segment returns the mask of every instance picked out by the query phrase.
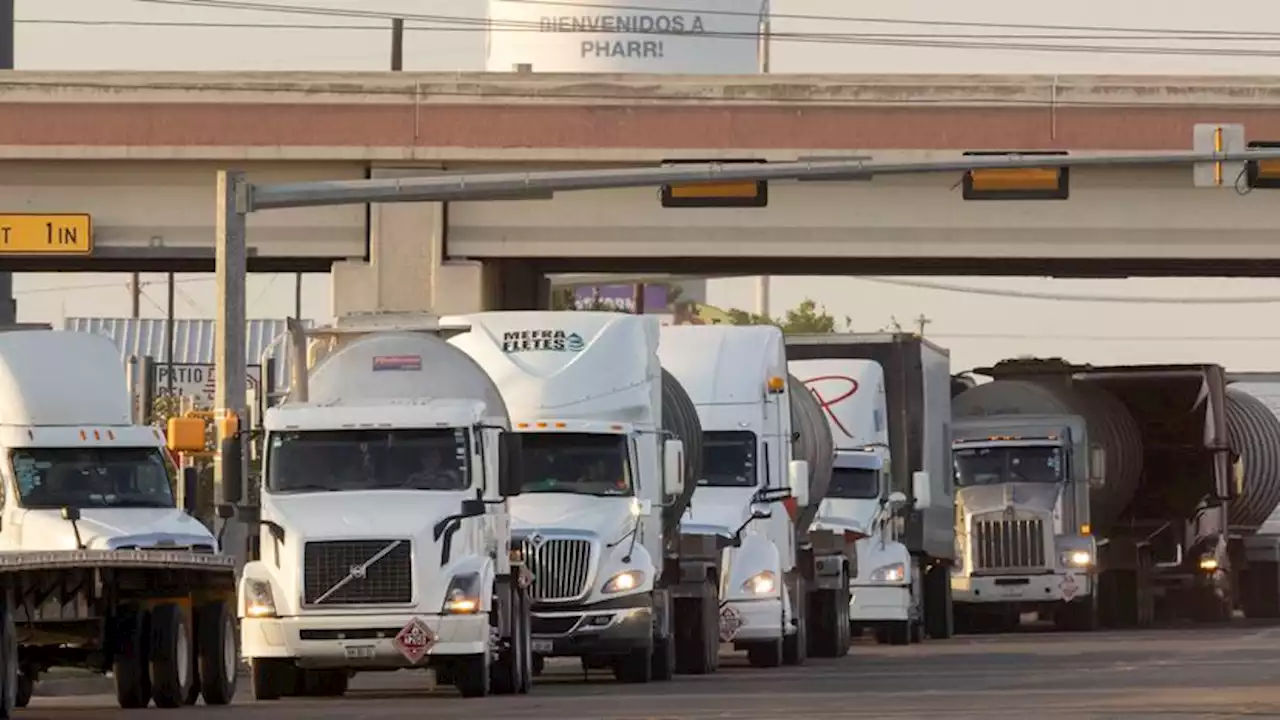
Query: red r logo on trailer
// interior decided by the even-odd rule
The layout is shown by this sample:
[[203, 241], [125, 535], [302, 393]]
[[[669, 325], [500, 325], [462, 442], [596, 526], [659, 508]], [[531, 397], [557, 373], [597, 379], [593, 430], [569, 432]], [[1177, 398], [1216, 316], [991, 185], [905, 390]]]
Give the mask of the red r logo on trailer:
[[[843, 424], [831, 409], [834, 405], [854, 395], [859, 390], [859, 383], [851, 377], [835, 375], [826, 375], [808, 379], [803, 383], [810, 391], [818, 401], [823, 411], [827, 413], [833, 424], [837, 427], [848, 437], [853, 438], [852, 434]], [[835, 381], [847, 383], [847, 388], [843, 393], [826, 400], [812, 384], [823, 381]]]

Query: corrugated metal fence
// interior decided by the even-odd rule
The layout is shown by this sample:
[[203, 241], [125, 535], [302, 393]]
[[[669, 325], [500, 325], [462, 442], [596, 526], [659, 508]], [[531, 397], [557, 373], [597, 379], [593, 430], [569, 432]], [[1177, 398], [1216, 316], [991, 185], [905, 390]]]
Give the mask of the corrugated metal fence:
[[[170, 359], [167, 344], [167, 319], [156, 319], [71, 317], [65, 320], [63, 330], [95, 333], [111, 339], [119, 347], [124, 358], [132, 356], [153, 358], [157, 362], [211, 364], [215, 363], [215, 321], [211, 319], [179, 319], [174, 322], [174, 356]], [[271, 344], [286, 333], [286, 320], [254, 319], [247, 323], [246, 362], [250, 365], [262, 364], [264, 350], [270, 349], [267, 357], [275, 360], [275, 387], [282, 387], [288, 384], [289, 372], [289, 354], [282, 341]], [[304, 321], [310, 328], [310, 321]]]

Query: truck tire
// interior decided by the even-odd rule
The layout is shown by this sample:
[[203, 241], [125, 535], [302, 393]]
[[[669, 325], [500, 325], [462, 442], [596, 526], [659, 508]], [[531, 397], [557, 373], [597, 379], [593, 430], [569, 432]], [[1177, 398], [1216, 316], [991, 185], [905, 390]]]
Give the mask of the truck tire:
[[671, 681], [676, 673], [676, 649], [673, 635], [669, 634], [665, 637], [655, 637], [651, 663], [652, 663], [651, 677], [655, 681]]
[[1054, 624], [1060, 630], [1076, 632], [1088, 632], [1096, 630], [1098, 626], [1098, 614], [1097, 596], [1093, 595], [1086, 598], [1073, 602], [1063, 604], [1054, 614]]
[[146, 708], [152, 700], [152, 688], [149, 671], [150, 637], [150, 614], [143, 610], [139, 610], [118, 619], [117, 646], [113, 659], [112, 668], [117, 703], [121, 709], [135, 709]]
[[287, 690], [292, 690], [294, 681], [295, 670], [291, 663], [284, 660], [273, 658], [251, 658], [250, 663], [250, 676], [253, 698], [259, 701], [276, 700], [284, 696]]
[[193, 684], [195, 672], [195, 654], [193, 650], [193, 635], [188, 617], [181, 607], [175, 604], [164, 604], [155, 607], [151, 614], [150, 672], [153, 698], [157, 707], [166, 708], [182, 707]]
[[[719, 605], [716, 587], [709, 578], [703, 582], [698, 598], [682, 598], [673, 602], [676, 649], [676, 673], [699, 675], [713, 673], [718, 666], [719, 642]], [[679, 618], [686, 618], [682, 623]]]
[[903, 646], [911, 644], [914, 622], [909, 621], [899, 621], [886, 623], [877, 628], [876, 634], [877, 640], [880, 644], [886, 644], [896, 646]]
[[951, 573], [949, 565], [936, 561], [924, 573], [924, 600], [922, 604], [925, 634], [932, 639], [950, 639], [955, 633], [954, 606], [951, 589]]
[[7, 720], [13, 716], [19, 692], [20, 674], [20, 663], [16, 627], [14, 619], [14, 606], [12, 591], [6, 589], [0, 596], [0, 684], [0, 719]]
[[807, 603], [807, 590], [805, 581], [802, 576], [797, 576], [793, 586], [794, 592], [792, 598], [793, 620], [795, 632], [790, 635], [783, 635], [783, 663], [790, 666], [802, 666], [808, 657], [808, 640], [807, 615], [805, 611]]
[[[512, 637], [506, 639], [499, 651], [497, 661], [491, 665], [491, 687], [494, 694], [516, 694], [528, 692], [531, 661], [529, 659], [531, 651], [530, 622], [522, 599], [524, 592], [512, 580], [510, 597], [512, 607], [508, 609], [511, 616]], [[496, 613], [491, 616], [496, 623], [497, 619]]]
[[349, 683], [349, 677], [347, 671], [342, 669], [326, 669], [322, 670], [312, 669], [298, 670], [298, 679], [300, 686], [298, 695], [306, 697], [340, 697], [346, 694]]
[[747, 647], [747, 658], [750, 665], [757, 668], [773, 668], [781, 666], [783, 658], [783, 641], [780, 637], [777, 641], [761, 643], [754, 643]]
[[615, 658], [612, 663], [612, 668], [615, 679], [620, 683], [637, 684], [649, 683], [652, 678], [653, 649], [651, 645], [649, 647], [637, 648], [627, 654]]
[[808, 617], [812, 625], [809, 635], [809, 653], [810, 657], [837, 658], [847, 655], [851, 641], [847, 591], [825, 590], [813, 593], [810, 598], [809, 613]]
[[239, 664], [237, 621], [227, 602], [218, 602], [205, 605], [198, 609], [196, 615], [198, 667], [197, 679], [200, 691], [206, 705], [226, 705], [231, 703], [236, 693]]
[[462, 697], [467, 698], [487, 697], [490, 693], [490, 654], [486, 652], [474, 655], [457, 657], [453, 673], [454, 685]]
[[33, 696], [36, 681], [34, 677], [25, 673], [20, 672], [17, 678], [17, 682], [15, 698], [15, 708], [24, 708], [28, 706]]

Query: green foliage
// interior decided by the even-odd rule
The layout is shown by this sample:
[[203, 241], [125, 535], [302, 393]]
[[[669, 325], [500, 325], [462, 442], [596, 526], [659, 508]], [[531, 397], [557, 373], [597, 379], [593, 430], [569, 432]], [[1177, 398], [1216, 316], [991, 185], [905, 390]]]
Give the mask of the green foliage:
[[825, 307], [818, 305], [816, 301], [807, 298], [795, 308], [787, 311], [783, 318], [774, 318], [738, 309], [729, 309], [725, 311], [733, 325], [749, 325], [772, 324], [781, 328], [785, 334], [819, 334], [832, 333], [842, 330], [848, 330], [852, 321], [847, 315], [843, 320], [843, 326], [838, 328], [836, 319], [826, 311]]

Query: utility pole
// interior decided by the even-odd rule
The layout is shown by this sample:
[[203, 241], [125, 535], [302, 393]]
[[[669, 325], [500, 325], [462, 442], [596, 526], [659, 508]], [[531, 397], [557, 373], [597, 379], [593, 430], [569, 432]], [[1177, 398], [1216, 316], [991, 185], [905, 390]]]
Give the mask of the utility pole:
[[134, 319], [140, 319], [140, 304], [141, 298], [140, 273], [134, 271], [131, 275], [129, 286], [131, 297], [131, 317]]
[[403, 71], [403, 54], [404, 22], [404, 18], [392, 18], [391, 66], [391, 71]]
[[[758, 58], [760, 74], [770, 74], [770, 43], [771, 29], [769, 0], [762, 0], [758, 17]], [[770, 290], [771, 280], [768, 274], [757, 278], [757, 314], [767, 318], [772, 317], [770, 305]]]
[[917, 335], [923, 336], [926, 325], [927, 325], [933, 322], [930, 318], [927, 318], [922, 312], [915, 320], [917, 327]]
[[[15, 0], [0, 0], [0, 75], [5, 71], [12, 71], [15, 67]], [[0, 272], [0, 325], [14, 325], [17, 321], [16, 313], [17, 307], [13, 295], [13, 275], [9, 272]]]

